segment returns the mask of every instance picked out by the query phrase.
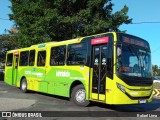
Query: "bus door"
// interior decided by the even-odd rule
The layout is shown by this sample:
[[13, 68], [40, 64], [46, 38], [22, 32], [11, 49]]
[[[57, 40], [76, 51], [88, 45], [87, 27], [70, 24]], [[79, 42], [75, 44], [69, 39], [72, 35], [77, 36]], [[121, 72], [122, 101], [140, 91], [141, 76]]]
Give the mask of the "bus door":
[[18, 69], [19, 53], [17, 52], [15, 52], [13, 58], [13, 65], [12, 78], [13, 79], [12, 82], [13, 85], [16, 85], [17, 81]]
[[94, 69], [92, 69], [91, 88], [91, 99], [101, 101], [105, 101], [105, 94], [106, 82], [107, 66], [107, 54], [108, 50], [107, 46], [108, 38], [103, 38], [106, 40], [105, 44], [96, 44], [92, 45], [92, 68]]
[[6, 57], [7, 60], [6, 61], [5, 73], [5, 77], [4, 81], [10, 85], [13, 85], [13, 62], [14, 64], [13, 59], [13, 53], [8, 53]]

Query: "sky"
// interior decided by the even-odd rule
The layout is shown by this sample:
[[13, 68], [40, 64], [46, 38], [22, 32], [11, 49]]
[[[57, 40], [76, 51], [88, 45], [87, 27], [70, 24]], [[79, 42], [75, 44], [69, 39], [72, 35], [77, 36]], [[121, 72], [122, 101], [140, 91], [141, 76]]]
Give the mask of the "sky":
[[112, 1], [114, 5], [113, 9], [114, 11], [118, 11], [122, 9], [124, 5], [128, 6], [129, 7], [128, 16], [133, 19], [132, 23], [150, 22], [159, 22], [159, 23], [152, 23], [134, 24], [124, 25], [120, 26], [119, 30], [127, 30], [127, 33], [130, 34], [137, 36], [146, 40], [149, 42], [151, 50], [152, 62], [153, 65], [157, 65], [160, 66], [160, 16], [159, 11], [160, 13], [160, 0], [112, 0]]
[[[139, 24], [135, 24], [121, 25], [119, 29], [122, 30], [127, 30], [127, 33], [130, 34], [137, 36], [146, 40], [149, 42], [151, 48], [152, 62], [153, 65], [157, 65], [160, 66], [160, 13], [159, 15], [160, 9], [160, 0], [112, 0], [113, 5], [114, 3], [113, 12], [114, 12], [118, 11], [122, 9], [124, 5], [127, 5], [129, 7], [128, 16], [133, 19], [132, 23], [141, 23]], [[8, 14], [11, 13], [9, 6], [11, 6], [11, 4], [9, 0], [0, 0], [0, 34], [5, 34], [5, 29], [9, 30], [13, 27], [14, 23], [13, 21], [5, 20], [2, 19], [9, 19]], [[142, 23], [144, 22], [152, 22], [150, 23]]]
[[13, 21], [10, 21], [8, 20], [9, 18], [8, 14], [12, 13], [9, 7], [10, 5], [11, 7], [11, 4], [9, 0], [0, 0], [0, 34], [5, 34], [5, 29], [8, 30], [10, 30], [13, 26], [14, 25]]

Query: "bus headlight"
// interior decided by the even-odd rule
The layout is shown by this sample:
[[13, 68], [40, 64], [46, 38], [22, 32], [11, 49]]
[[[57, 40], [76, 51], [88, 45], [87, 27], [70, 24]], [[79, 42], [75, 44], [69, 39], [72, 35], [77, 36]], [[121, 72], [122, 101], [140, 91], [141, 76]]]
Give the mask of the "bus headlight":
[[118, 83], [117, 82], [117, 87], [123, 92], [125, 93], [126, 91], [124, 86]]

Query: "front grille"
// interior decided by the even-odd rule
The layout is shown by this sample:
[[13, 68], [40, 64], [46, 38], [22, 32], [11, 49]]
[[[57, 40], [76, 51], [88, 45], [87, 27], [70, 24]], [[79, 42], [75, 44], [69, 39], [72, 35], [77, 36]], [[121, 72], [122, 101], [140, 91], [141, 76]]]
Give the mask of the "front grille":
[[152, 78], [137, 77], [132, 76], [132, 77], [122, 74], [118, 72], [117, 71], [117, 76], [123, 81], [130, 86], [150, 86], [154, 83], [153, 82]]

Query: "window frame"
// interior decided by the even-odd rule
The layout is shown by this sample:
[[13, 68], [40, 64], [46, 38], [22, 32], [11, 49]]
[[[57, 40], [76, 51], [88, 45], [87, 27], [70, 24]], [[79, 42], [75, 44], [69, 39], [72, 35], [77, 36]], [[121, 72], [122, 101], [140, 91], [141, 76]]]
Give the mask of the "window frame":
[[[33, 49], [29, 51], [29, 62], [28, 66], [33, 66], [35, 66], [36, 56], [36, 51], [37, 50]], [[35, 62], [34, 63], [33, 65], [30, 65], [30, 58], [31, 52], [32, 51], [34, 51], [34, 61], [31, 61], [31, 62]]]
[[[7, 54], [6, 65], [8, 67], [12, 67], [13, 65], [13, 53], [9, 53]], [[12, 55], [11, 65], [8, 65], [8, 56], [11, 55]]]
[[[18, 63], [20, 67], [24, 67], [29, 65], [29, 55], [30, 51], [28, 50], [24, 50], [26, 51], [20, 51], [19, 58], [19, 62]], [[28, 52], [28, 54], [27, 65], [21, 65], [21, 53], [23, 53], [24, 52]]]
[[[41, 51], [37, 51], [37, 55], [36, 66], [39, 67], [45, 67], [46, 65], [47, 53], [47, 51], [45, 50], [39, 50]], [[39, 52], [45, 52], [45, 61], [44, 65], [38, 65], [38, 63], [39, 57], [38, 59], [39, 55]]]
[[[83, 65], [83, 66], [87, 64], [88, 56], [87, 58], [88, 52], [88, 43], [86, 42], [79, 42], [81, 43], [68, 44], [67, 49], [67, 53], [66, 64], [69, 66], [79, 66]], [[70, 64], [68, 63], [69, 53], [69, 46], [78, 45], [78, 44], [82, 44], [85, 45], [85, 49], [81, 49], [84, 50], [86, 50], [85, 59], [85, 63], [83, 64]], [[77, 50], [76, 49], [76, 51], [77, 51]], [[80, 51], [80, 50], [79, 49], [79, 51]]]
[[[67, 50], [67, 46], [65, 45], [61, 45], [59, 46], [52, 46], [50, 49], [50, 62], [49, 60], [50, 64], [49, 62], [50, 66], [62, 66], [66, 65], [66, 58], [67, 54], [66, 56]], [[51, 64], [51, 62], [52, 58], [51, 60], [52, 54], [52, 49], [55, 48], [59, 48], [60, 47], [65, 47], [64, 50], [65, 48], [64, 57], [64, 64]]]

